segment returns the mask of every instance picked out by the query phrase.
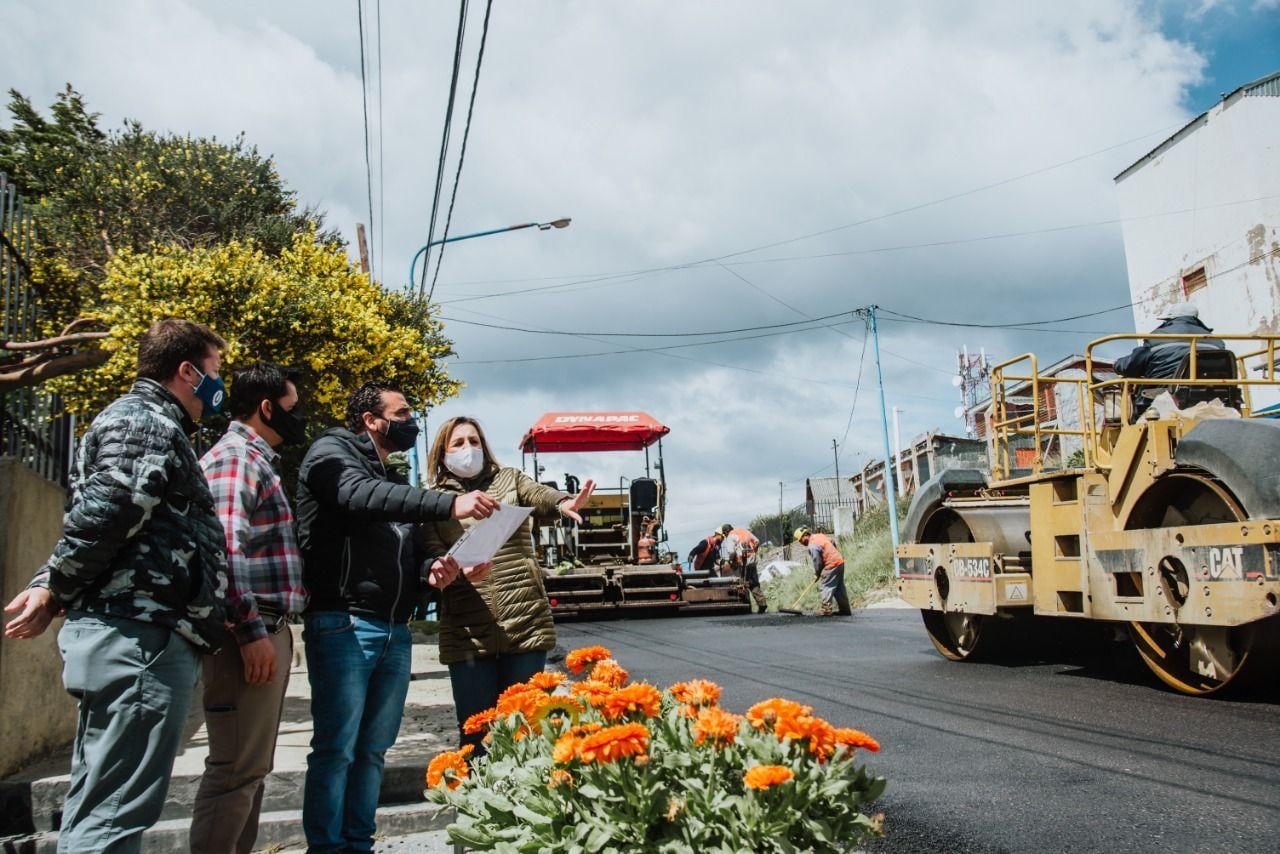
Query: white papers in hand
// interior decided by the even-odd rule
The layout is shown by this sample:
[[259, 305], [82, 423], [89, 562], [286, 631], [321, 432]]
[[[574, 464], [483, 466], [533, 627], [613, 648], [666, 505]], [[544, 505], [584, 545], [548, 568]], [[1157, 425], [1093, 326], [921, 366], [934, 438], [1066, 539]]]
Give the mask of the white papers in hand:
[[480, 521], [466, 530], [450, 549], [448, 555], [453, 557], [461, 567], [473, 566], [492, 560], [495, 554], [529, 516], [532, 512], [532, 508], [518, 507], [500, 504], [498, 510], [488, 518]]

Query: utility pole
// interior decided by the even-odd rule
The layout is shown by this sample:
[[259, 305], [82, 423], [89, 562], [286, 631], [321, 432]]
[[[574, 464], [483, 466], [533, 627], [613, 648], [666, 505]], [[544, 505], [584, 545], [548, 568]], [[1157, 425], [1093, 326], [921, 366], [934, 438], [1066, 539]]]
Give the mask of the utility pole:
[[895, 576], [899, 575], [899, 566], [896, 552], [900, 542], [898, 524], [896, 513], [896, 494], [894, 478], [889, 475], [892, 462], [886, 406], [876, 316], [877, 306], [873, 305], [864, 310], [873, 343], [880, 402], [884, 455], [884, 481], [892, 544], [894, 551], [894, 568]]
[[356, 223], [357, 238], [362, 272], [366, 274], [370, 273], [369, 257], [365, 227], [363, 223]]
[[780, 547], [784, 548], [788, 545], [786, 533], [786, 522], [783, 515], [783, 482], [779, 481], [779, 511], [780, 539], [779, 543]]
[[837, 507], [841, 504], [842, 500], [840, 484], [838, 445], [837, 440], [833, 438], [832, 443], [835, 468], [835, 473], [837, 492]]

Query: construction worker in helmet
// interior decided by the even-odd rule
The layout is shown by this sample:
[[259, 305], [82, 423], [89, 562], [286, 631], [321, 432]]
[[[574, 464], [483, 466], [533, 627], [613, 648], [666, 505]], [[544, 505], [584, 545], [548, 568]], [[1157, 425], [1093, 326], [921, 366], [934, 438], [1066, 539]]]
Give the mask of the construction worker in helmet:
[[720, 550], [725, 536], [718, 530], [714, 530], [710, 535], [697, 543], [689, 553], [687, 557], [691, 571], [705, 571], [714, 572], [718, 569]]
[[719, 528], [724, 538], [721, 548], [721, 556], [744, 581], [755, 603], [757, 613], [765, 613], [767, 609], [767, 602], [760, 585], [757, 560], [759, 541], [749, 530], [735, 527], [728, 522]]
[[844, 578], [844, 559], [832, 540], [825, 534], [812, 532], [806, 526], [795, 529], [794, 539], [807, 549], [813, 562], [816, 577], [820, 580], [821, 604], [820, 617], [832, 616], [833, 611], [844, 617], [852, 614]]

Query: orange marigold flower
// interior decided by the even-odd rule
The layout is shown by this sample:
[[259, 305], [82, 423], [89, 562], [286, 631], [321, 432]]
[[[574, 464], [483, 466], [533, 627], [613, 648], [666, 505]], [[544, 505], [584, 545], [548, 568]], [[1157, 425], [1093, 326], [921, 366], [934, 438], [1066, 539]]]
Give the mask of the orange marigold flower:
[[456, 789], [469, 775], [469, 769], [466, 760], [473, 750], [473, 745], [467, 745], [456, 751], [446, 751], [433, 758], [429, 764], [426, 776], [427, 787], [433, 789], [444, 786], [451, 790]]
[[584, 700], [594, 707], [599, 708], [608, 697], [612, 695], [614, 689], [609, 685], [588, 680], [583, 682], [575, 683], [571, 686], [571, 692], [576, 696]]
[[835, 740], [836, 744], [853, 748], [862, 748], [874, 752], [878, 752], [880, 748], [879, 744], [874, 738], [863, 732], [850, 728], [836, 728], [835, 733]]
[[744, 781], [747, 787], [758, 790], [764, 790], [786, 782], [794, 778], [794, 774], [787, 766], [771, 765], [756, 765], [747, 770], [744, 775]]
[[790, 739], [797, 741], [807, 741], [809, 750], [820, 761], [824, 761], [834, 751], [835, 741], [835, 729], [823, 719], [807, 715], [780, 717], [776, 722], [774, 731], [779, 740]]
[[548, 785], [549, 789], [564, 785], [573, 786], [574, 779], [571, 773], [563, 769], [554, 769], [551, 773]]
[[553, 691], [564, 682], [566, 677], [562, 673], [542, 671], [533, 675], [525, 684], [531, 687], [548, 692]]
[[640, 714], [646, 717], [656, 716], [659, 712], [661, 704], [661, 694], [654, 686], [643, 683], [636, 683], [616, 690], [605, 699], [600, 707], [602, 713], [608, 720], [618, 720], [630, 714]]
[[470, 735], [477, 734], [485, 730], [495, 722], [497, 714], [496, 708], [492, 708], [487, 710], [474, 714], [467, 718], [463, 725], [463, 733]]
[[669, 690], [678, 702], [696, 706], [714, 705], [719, 699], [721, 695], [721, 688], [715, 683], [708, 680], [696, 679], [673, 684]]
[[811, 715], [812, 707], [779, 698], [772, 698], [756, 704], [749, 708], [746, 714], [747, 720], [755, 727], [759, 729], [776, 726], [778, 721], [784, 719]]
[[578, 758], [585, 763], [605, 763], [628, 757], [646, 757], [650, 734], [646, 726], [639, 723], [628, 723], [605, 728], [582, 739], [577, 751]]
[[835, 728], [822, 718], [814, 718], [808, 718], [808, 729], [807, 738], [809, 750], [820, 762], [824, 762], [834, 751], [836, 742], [835, 737]]
[[547, 699], [547, 694], [541, 690], [521, 684], [521, 690], [513, 692], [509, 690], [504, 692], [499, 698], [496, 708], [496, 714], [500, 717], [507, 717], [518, 713], [523, 715], [526, 720], [532, 720]]
[[700, 710], [695, 706], [688, 704], [684, 704], [678, 709], [678, 713], [681, 717], [688, 718], [696, 718]]
[[611, 651], [602, 646], [588, 646], [570, 652], [565, 659], [565, 663], [569, 670], [575, 674], [581, 674], [588, 665], [612, 657]]
[[552, 753], [553, 761], [557, 764], [567, 764], [575, 759], [580, 745], [582, 741], [581, 737], [570, 732], [562, 735], [555, 742]]
[[621, 687], [627, 680], [629, 676], [628, 672], [612, 659], [606, 659], [595, 664], [590, 675], [590, 680], [610, 685], [615, 688]]
[[559, 737], [553, 748], [553, 761], [559, 764], [566, 764], [574, 760], [577, 756], [579, 747], [586, 736], [602, 731], [603, 725], [594, 721], [586, 724], [574, 727]]
[[709, 707], [703, 709], [698, 713], [694, 728], [697, 745], [709, 741], [716, 745], [734, 743], [742, 717], [717, 708]]

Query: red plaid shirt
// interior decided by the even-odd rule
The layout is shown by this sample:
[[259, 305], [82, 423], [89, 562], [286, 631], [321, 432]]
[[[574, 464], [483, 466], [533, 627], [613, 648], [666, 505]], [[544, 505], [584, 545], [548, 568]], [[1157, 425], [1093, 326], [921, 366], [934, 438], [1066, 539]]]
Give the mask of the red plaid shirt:
[[199, 460], [214, 497], [216, 510], [226, 533], [229, 587], [226, 598], [236, 640], [242, 645], [269, 635], [258, 610], [258, 602], [290, 615], [303, 612], [308, 599], [302, 580], [302, 561], [296, 538], [293, 512], [274, 464], [279, 456], [270, 445], [250, 428], [233, 419], [226, 434]]

